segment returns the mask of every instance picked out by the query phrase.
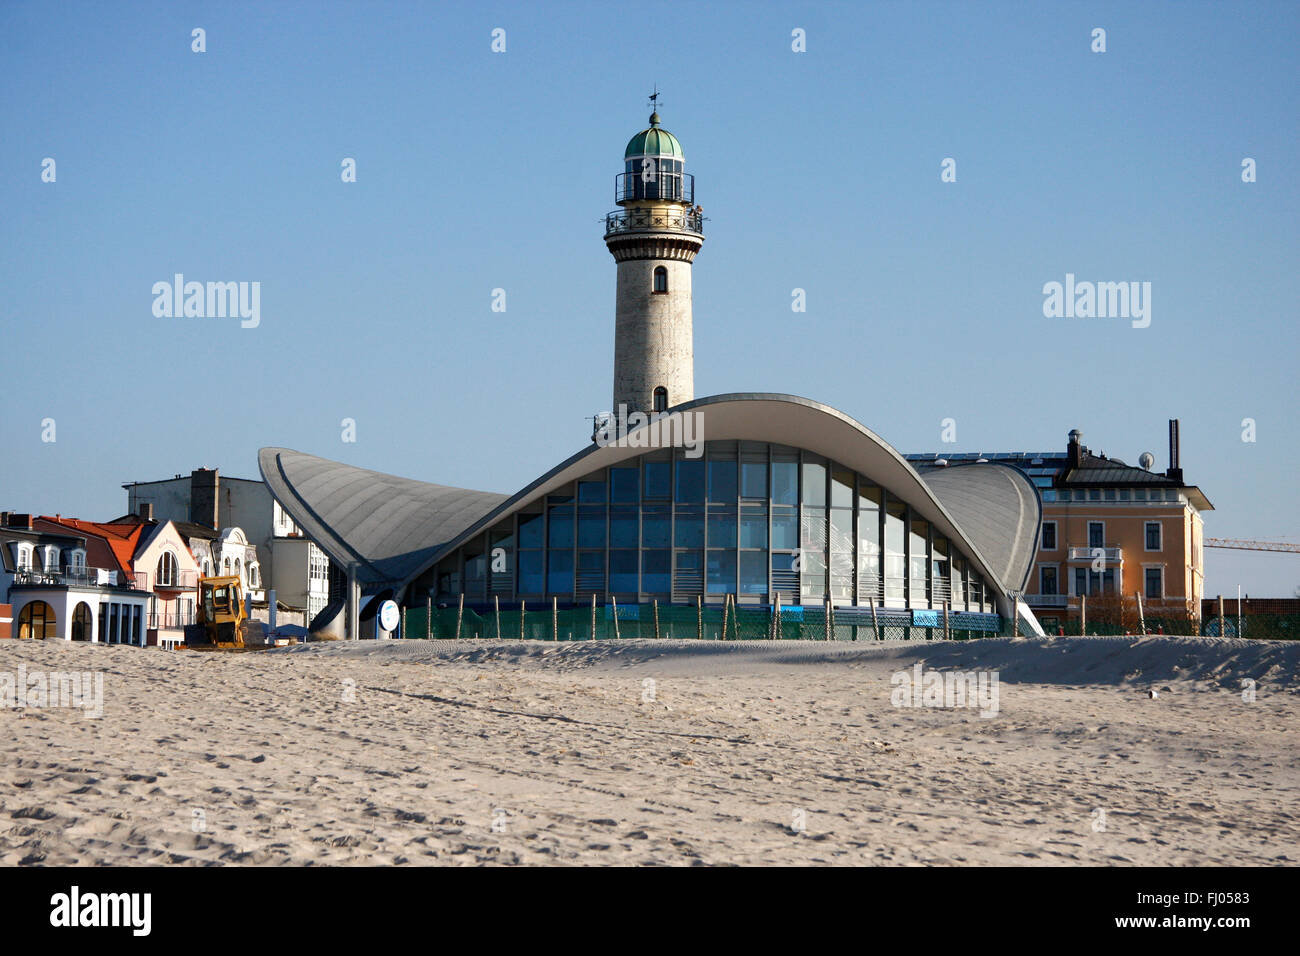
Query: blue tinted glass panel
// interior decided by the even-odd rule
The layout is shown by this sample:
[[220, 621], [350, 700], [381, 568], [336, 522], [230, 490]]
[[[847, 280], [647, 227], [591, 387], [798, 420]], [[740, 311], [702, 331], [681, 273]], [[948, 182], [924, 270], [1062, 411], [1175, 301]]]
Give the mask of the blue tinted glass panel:
[[645, 461], [644, 466], [644, 494], [646, 498], [667, 499], [671, 494], [671, 462], [665, 461]]
[[666, 593], [670, 591], [670, 566], [671, 552], [666, 550], [651, 550], [642, 552], [643, 561], [642, 576], [642, 591], [652, 593]]
[[547, 592], [557, 594], [571, 593], [573, 589], [574, 557], [572, 551], [562, 550], [549, 550], [548, 555], [547, 586]]
[[635, 509], [626, 509], [612, 508], [610, 515], [610, 548], [636, 548], [638, 544], [638, 515]]
[[803, 466], [803, 504], [811, 506], [824, 506], [826, 502], [826, 465], [806, 461]]
[[742, 513], [740, 517], [739, 548], [767, 548], [767, 513]]
[[676, 518], [676, 536], [674, 542], [675, 547], [700, 548], [704, 547], [704, 519], [703, 512], [698, 512], [677, 513]]
[[707, 555], [707, 591], [711, 594], [717, 594], [736, 593], [736, 582], [737, 556], [735, 550], [708, 550]]
[[578, 486], [578, 504], [603, 504], [605, 500], [605, 486], [603, 482], [597, 481], [579, 481]]
[[585, 508], [579, 510], [578, 527], [578, 544], [580, 548], [601, 548], [605, 547], [606, 529], [605, 509], [589, 509]]
[[742, 552], [739, 556], [740, 594], [762, 594], [767, 592], [767, 568], [768, 556], [766, 552]]
[[639, 500], [638, 469], [634, 468], [610, 468], [610, 501], [616, 503], [635, 503]]
[[703, 564], [704, 560], [703, 553], [699, 551], [677, 551], [674, 558], [676, 569], [680, 571], [699, 571], [703, 570]]
[[703, 503], [705, 494], [705, 463], [701, 460], [680, 460], [676, 463], [677, 475], [675, 500], [680, 503]]
[[773, 461], [772, 466], [772, 493], [771, 500], [778, 504], [798, 504], [798, 462]]
[[540, 548], [543, 544], [543, 531], [544, 523], [542, 514], [526, 515], [522, 513], [519, 517], [519, 547], [524, 548]]
[[717, 514], [711, 513], [708, 517], [708, 547], [713, 548], [718, 547], [735, 549], [737, 540], [737, 515], [732, 512]]
[[642, 515], [642, 546], [646, 548], [662, 548], [671, 546], [671, 520], [670, 511], [666, 508], [661, 509], [645, 508]]
[[549, 510], [548, 537], [548, 546], [552, 548], [572, 547], [574, 540], [574, 523], [572, 506], [552, 506]]
[[772, 521], [771, 548], [776, 549], [799, 549], [799, 523], [797, 511], [792, 510], [773, 510]]
[[519, 555], [519, 593], [540, 593], [544, 592], [543, 581], [543, 551], [521, 551]]
[[766, 462], [743, 462], [740, 466], [741, 488], [741, 496], [748, 498], [759, 498], [766, 499], [768, 494], [768, 467]]
[[737, 496], [737, 461], [711, 460], [708, 463], [708, 494], [710, 502], [718, 502], [733, 503]]
[[623, 593], [636, 593], [638, 589], [638, 552], [634, 550], [612, 550], [609, 554], [609, 587], [612, 592]]

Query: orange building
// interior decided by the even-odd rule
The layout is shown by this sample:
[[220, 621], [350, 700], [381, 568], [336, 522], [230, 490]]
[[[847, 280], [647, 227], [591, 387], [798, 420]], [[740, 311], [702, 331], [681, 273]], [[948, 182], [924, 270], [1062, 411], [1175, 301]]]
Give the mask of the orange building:
[[1164, 472], [1152, 471], [1153, 459], [1145, 453], [1136, 466], [1093, 452], [1083, 444], [1079, 430], [1070, 431], [1066, 453], [984, 453], [908, 455], [909, 460], [928, 463], [986, 458], [1014, 465], [1027, 473], [1040, 491], [1043, 513], [1035, 564], [1024, 598], [1049, 634], [1061, 629], [1077, 633], [1081, 617], [1086, 613], [1088, 630], [1138, 630], [1140, 593], [1142, 614], [1152, 628], [1197, 634], [1204, 594], [1203, 525], [1201, 514], [1214, 508], [1198, 487], [1186, 483], [1180, 463], [1178, 420], [1170, 420], [1169, 466]]
[[1162, 625], [1199, 624], [1204, 591], [1203, 524], [1201, 513], [1214, 508], [1199, 488], [1185, 482], [1179, 459], [1178, 421], [1170, 420], [1170, 465], [1164, 473], [1150, 471], [1152, 461], [1144, 454], [1138, 467], [1090, 452], [1077, 429], [1070, 433], [1064, 466], [1054, 478], [1051, 487], [1043, 489], [1043, 523], [1035, 569], [1025, 598], [1049, 633], [1069, 622], [1077, 622], [1086, 611], [1081, 598], [1087, 596], [1087, 620], [1099, 626], [1137, 629], [1139, 593], [1144, 617]]

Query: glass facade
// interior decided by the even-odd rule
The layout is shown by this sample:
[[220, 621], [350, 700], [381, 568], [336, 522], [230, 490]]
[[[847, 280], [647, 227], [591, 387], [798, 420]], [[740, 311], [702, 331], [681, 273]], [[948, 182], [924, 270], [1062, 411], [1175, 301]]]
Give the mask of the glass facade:
[[939, 534], [902, 499], [867, 476], [800, 449], [752, 442], [705, 442], [702, 457], [660, 450], [587, 475], [550, 493], [466, 543], [438, 564], [431, 583], [439, 604], [464, 594], [467, 604], [512, 601], [582, 602], [616, 596], [620, 603], [722, 603], [730, 595], [740, 604], [821, 605], [828, 597], [838, 606], [941, 609], [950, 598], [953, 611], [993, 612], [993, 596], [954, 542]]

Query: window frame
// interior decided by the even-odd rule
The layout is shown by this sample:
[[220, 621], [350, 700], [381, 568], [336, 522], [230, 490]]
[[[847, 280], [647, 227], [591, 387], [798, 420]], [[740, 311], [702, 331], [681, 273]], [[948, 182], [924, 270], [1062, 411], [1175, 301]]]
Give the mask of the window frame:
[[[1041, 596], [1059, 596], [1061, 592], [1061, 585], [1060, 566], [1056, 563], [1038, 564], [1038, 594]], [[1055, 577], [1054, 586], [1054, 590], [1050, 592], [1046, 591], [1044, 587], [1044, 573], [1048, 571], [1054, 572]]]
[[666, 295], [669, 293], [668, 272], [665, 266], [660, 265], [654, 267], [652, 272], [651, 295]]
[[[1144, 520], [1144, 552], [1149, 553], [1156, 553], [1163, 552], [1163, 522], [1156, 520]], [[1153, 548], [1149, 546], [1149, 537], [1150, 531], [1153, 526], [1157, 529], [1157, 546]]]
[[[1165, 577], [1163, 564], [1143, 564], [1143, 580], [1142, 591], [1144, 600], [1165, 600]], [[1153, 571], [1159, 575], [1159, 594], [1154, 596], [1150, 594], [1150, 586], [1149, 575]]]
[[[1059, 530], [1057, 520], [1042, 520], [1042, 529], [1040, 533], [1040, 550], [1057, 552], [1060, 548]], [[1046, 528], [1050, 525], [1052, 529], [1052, 543], [1049, 547], [1045, 542], [1045, 534]]]

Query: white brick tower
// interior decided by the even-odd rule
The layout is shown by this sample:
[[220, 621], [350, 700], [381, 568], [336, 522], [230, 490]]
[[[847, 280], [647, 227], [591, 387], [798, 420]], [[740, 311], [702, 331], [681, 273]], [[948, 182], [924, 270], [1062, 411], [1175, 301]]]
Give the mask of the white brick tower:
[[661, 127], [657, 111], [650, 116], [650, 126], [632, 138], [625, 149], [625, 171], [616, 177], [616, 201], [621, 209], [607, 215], [605, 241], [617, 264], [617, 276], [613, 414], [619, 417], [621, 404], [631, 411], [654, 412], [693, 400], [692, 288], [691, 265], [704, 240], [700, 208], [695, 205], [693, 177], [684, 172], [684, 155], [677, 139]]

